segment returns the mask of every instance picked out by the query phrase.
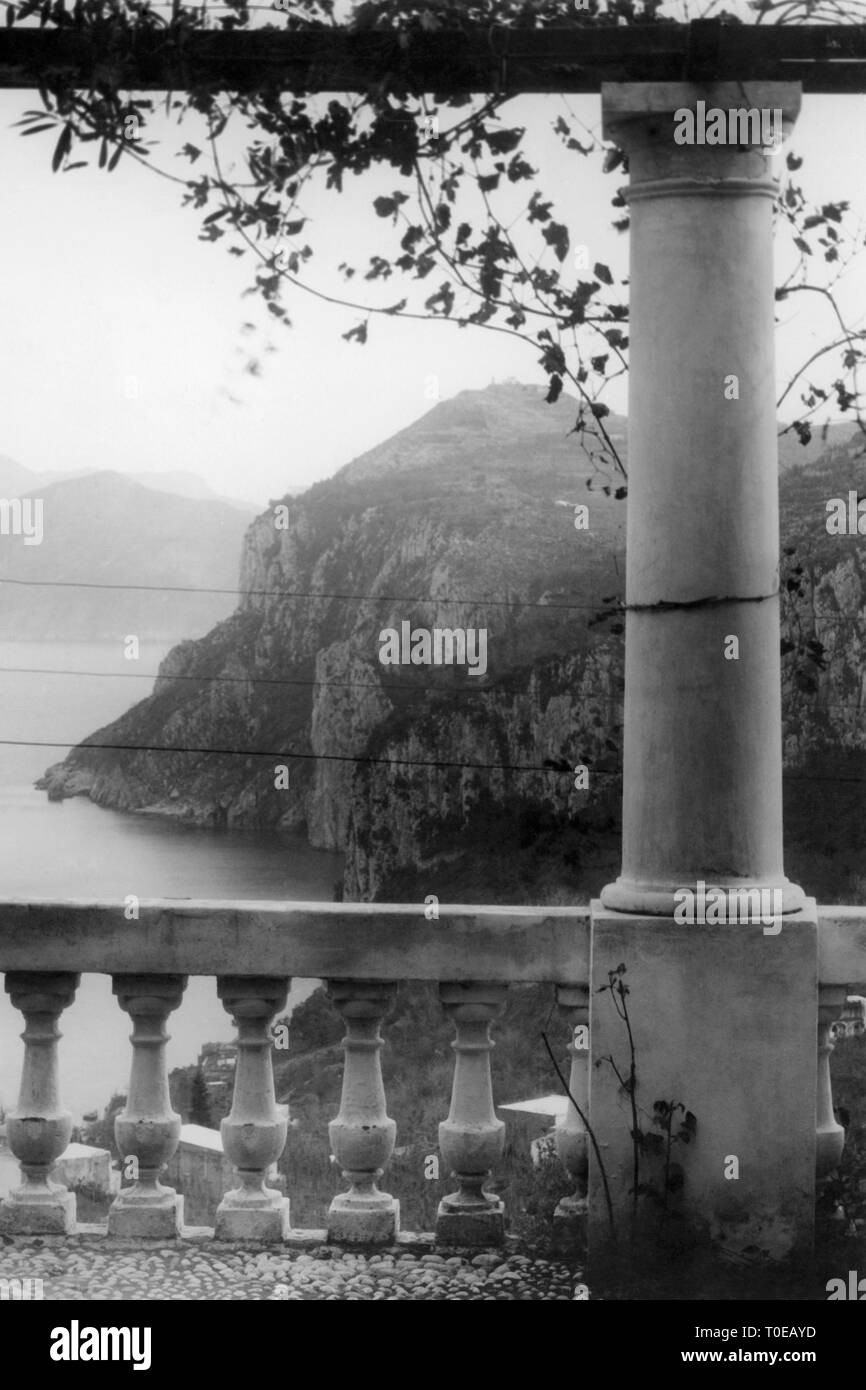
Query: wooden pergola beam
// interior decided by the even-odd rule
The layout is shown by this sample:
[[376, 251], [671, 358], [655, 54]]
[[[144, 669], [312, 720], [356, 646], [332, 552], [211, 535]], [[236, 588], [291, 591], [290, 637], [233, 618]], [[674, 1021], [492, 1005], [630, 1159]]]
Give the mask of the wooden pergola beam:
[[444, 95], [463, 93], [582, 93], [599, 91], [602, 83], [732, 80], [799, 81], [806, 92], [866, 93], [866, 26], [748, 26], [708, 21], [621, 26], [587, 24], [534, 30], [487, 26], [434, 32], [358, 31], [342, 28], [289, 32], [278, 26], [242, 31], [201, 31], [174, 38], [167, 31], [118, 41], [118, 31], [106, 26], [103, 40], [88, 31], [15, 28], [0, 30], [0, 88], [33, 88], [50, 71], [69, 73], [77, 87], [88, 88], [97, 74], [109, 75], [121, 90], [185, 90], [202, 85], [232, 92], [270, 87], [301, 92], [363, 92], [388, 79], [411, 92]]

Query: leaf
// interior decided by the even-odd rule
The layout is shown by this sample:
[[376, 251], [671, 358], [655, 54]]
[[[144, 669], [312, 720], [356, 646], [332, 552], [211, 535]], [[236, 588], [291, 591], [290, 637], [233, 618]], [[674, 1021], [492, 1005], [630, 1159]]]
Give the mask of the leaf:
[[548, 220], [550, 216], [551, 203], [542, 203], [540, 194], [537, 190], [530, 199], [528, 206], [528, 222], [540, 221], [542, 222]]
[[450, 315], [453, 309], [455, 297], [451, 285], [447, 282], [443, 282], [438, 291], [428, 298], [425, 302], [425, 308], [432, 312], [436, 313], [441, 305], [441, 313], [446, 317]]
[[601, 419], [610, 414], [610, 410], [608, 406], [602, 402], [590, 402], [590, 408], [592, 413], [596, 419]]
[[562, 224], [551, 221], [543, 230], [542, 234], [545, 241], [553, 247], [557, 259], [561, 262], [565, 260], [569, 250], [570, 240], [567, 228]]
[[794, 237], [794, 245], [804, 254], [812, 255], [811, 249], [807, 242], [802, 237]]
[[30, 128], [22, 132], [22, 135], [25, 136], [43, 132], [55, 128], [55, 124], [52, 122], [48, 122]]
[[596, 263], [593, 268], [593, 273], [596, 278], [606, 285], [613, 285], [613, 277], [608, 267], [602, 263]]
[[500, 174], [494, 174], [492, 175], [482, 175], [478, 177], [478, 186], [480, 191], [485, 194], [496, 189], [500, 180]]
[[72, 127], [67, 123], [63, 128], [52, 158], [52, 171], [57, 172], [70, 149], [72, 140]]
[[366, 343], [368, 330], [368, 321], [366, 320], [351, 329], [347, 332], [341, 335], [345, 341], [356, 341], [362, 345]]
[[123, 153], [123, 145], [118, 145], [108, 164], [108, 170], [109, 172], [113, 171], [116, 167]]
[[512, 153], [518, 146], [525, 133], [525, 129], [516, 127], [504, 130], [486, 133], [486, 141], [492, 153], [499, 155]]
[[664, 1138], [662, 1134], [650, 1132], [642, 1135], [641, 1148], [648, 1154], [661, 1154], [664, 1150]]
[[548, 392], [545, 398], [546, 403], [551, 404], [555, 403], [558, 399], [562, 391], [563, 385], [562, 377], [555, 373], [550, 376], [550, 383]]
[[511, 159], [507, 168], [507, 174], [509, 181], [514, 182], [533, 177], [537, 172], [522, 156], [518, 154]]

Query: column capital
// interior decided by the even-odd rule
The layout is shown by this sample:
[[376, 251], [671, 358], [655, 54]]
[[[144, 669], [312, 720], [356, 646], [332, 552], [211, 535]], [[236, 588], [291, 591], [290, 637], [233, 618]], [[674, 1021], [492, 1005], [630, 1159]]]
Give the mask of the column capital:
[[[628, 151], [631, 177], [627, 200], [670, 194], [741, 194], [745, 192], [775, 196], [778, 167], [775, 159], [790, 134], [800, 109], [802, 89], [799, 82], [751, 82], [680, 83], [602, 83], [603, 135]], [[683, 112], [694, 113], [691, 129], [685, 128]], [[713, 120], [713, 113], [723, 113], [724, 121]]]
[[707, 113], [712, 108], [728, 110], [750, 109], [781, 110], [784, 126], [789, 129], [795, 123], [801, 107], [802, 84], [798, 82], [758, 81], [601, 83], [603, 138], [622, 141], [624, 127], [632, 124], [649, 126], [660, 125], [660, 119], [684, 108], [695, 110], [699, 101], [704, 102]]

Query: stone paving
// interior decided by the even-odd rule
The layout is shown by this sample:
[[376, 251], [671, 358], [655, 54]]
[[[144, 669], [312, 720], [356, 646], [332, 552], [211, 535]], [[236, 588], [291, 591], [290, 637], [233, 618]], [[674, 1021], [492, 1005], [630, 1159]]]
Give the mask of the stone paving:
[[428, 1301], [567, 1301], [588, 1296], [579, 1273], [563, 1263], [514, 1253], [411, 1253], [398, 1250], [356, 1254], [340, 1247], [318, 1246], [306, 1251], [275, 1251], [208, 1244], [101, 1249], [98, 1242], [66, 1243], [17, 1238], [13, 1244], [0, 1244], [0, 1279], [42, 1279], [44, 1300], [81, 1300]]

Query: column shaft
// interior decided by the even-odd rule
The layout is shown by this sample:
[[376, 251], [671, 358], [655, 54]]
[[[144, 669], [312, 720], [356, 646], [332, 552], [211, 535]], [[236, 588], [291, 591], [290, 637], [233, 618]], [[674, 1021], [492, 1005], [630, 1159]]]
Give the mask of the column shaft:
[[799, 107], [799, 88], [786, 83], [739, 84], [629, 84], [603, 88], [605, 134], [628, 149], [631, 179], [628, 192], [631, 215], [629, 431], [622, 873], [601, 895], [603, 905], [618, 910], [672, 916], [675, 891], [704, 880], [719, 888], [758, 886], [779, 890], [784, 912], [800, 909], [804, 894], [783, 877], [782, 842], [778, 490], [774, 361], [773, 200], [776, 189], [771, 155], [754, 146], [675, 144], [674, 112], [705, 98], [708, 108], [781, 108], [788, 129]]

